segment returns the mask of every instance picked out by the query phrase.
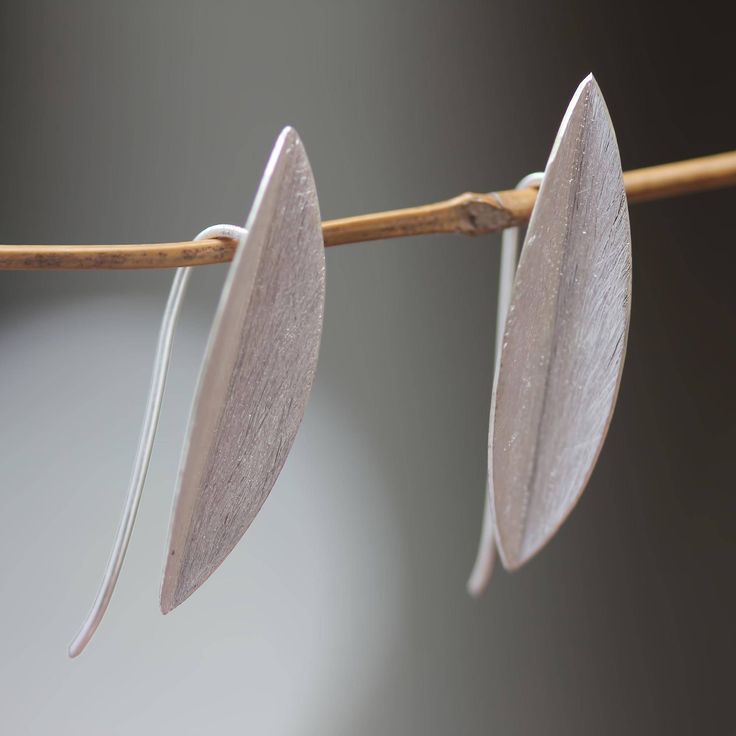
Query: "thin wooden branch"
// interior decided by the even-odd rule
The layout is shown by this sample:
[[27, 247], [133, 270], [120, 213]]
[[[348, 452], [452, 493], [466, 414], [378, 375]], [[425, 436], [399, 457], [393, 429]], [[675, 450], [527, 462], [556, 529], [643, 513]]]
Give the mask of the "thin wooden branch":
[[[535, 188], [494, 192], [486, 194], [466, 193], [442, 202], [410, 208], [327, 221], [323, 223], [325, 247], [361, 242], [439, 233], [459, 233], [467, 235], [481, 235], [523, 223], [529, 219], [536, 197]], [[0, 270], [65, 270], [165, 268], [206, 265], [230, 261], [237, 245], [236, 241], [211, 239], [193, 242], [123, 245], [0, 245]], [[629, 203], [633, 203], [673, 197], [700, 191], [736, 186], [736, 151], [629, 171], [623, 175]]]

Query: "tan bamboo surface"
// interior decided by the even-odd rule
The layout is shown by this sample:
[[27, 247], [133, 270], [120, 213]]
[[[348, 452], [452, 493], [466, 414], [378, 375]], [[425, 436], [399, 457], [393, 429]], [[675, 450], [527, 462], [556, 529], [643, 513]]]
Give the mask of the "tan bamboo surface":
[[[466, 193], [442, 202], [402, 209], [322, 222], [325, 247], [361, 242], [440, 233], [458, 233], [477, 236], [523, 223], [528, 220], [536, 199], [536, 188], [486, 193]], [[214, 264], [230, 261], [237, 245], [234, 240], [210, 240], [149, 244], [76, 245], [0, 245], [0, 270], [66, 270], [166, 268]], [[643, 202], [736, 185], [736, 151], [629, 171], [623, 175], [629, 203]]]

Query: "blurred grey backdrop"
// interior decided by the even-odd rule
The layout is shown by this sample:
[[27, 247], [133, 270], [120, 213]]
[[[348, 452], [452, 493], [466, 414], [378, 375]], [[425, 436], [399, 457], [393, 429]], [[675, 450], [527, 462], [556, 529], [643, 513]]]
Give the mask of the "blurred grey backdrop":
[[[160, 316], [171, 272], [0, 274], [0, 732], [11, 734], [672, 734], [732, 732], [736, 538], [733, 468], [736, 312], [732, 190], [635, 207], [632, 213], [635, 265], [632, 333], [618, 410], [589, 490], [560, 534], [527, 568], [512, 576], [499, 571], [485, 600], [474, 602], [463, 591], [481, 522], [499, 238], [437, 237], [352, 246], [329, 251], [326, 324], [316, 386], [299, 438], [272, 496], [241, 545], [201, 591], [166, 619], [158, 611], [159, 580], [182, 436], [202, 350], [224, 273], [222, 266], [199, 269], [186, 302], [152, 466], [131, 549], [107, 617], [85, 655], [67, 661], [65, 649], [94, 595], [111, 545], [134, 454]], [[609, 103], [625, 169], [736, 148], [730, 27], [712, 8], [639, 3], [453, 2], [18, 2], [2, 3], [0, 33], [1, 123], [0, 242], [132, 242], [187, 239], [211, 222], [243, 222], [272, 143], [285, 123], [299, 129], [314, 166], [324, 218], [430, 202], [464, 191], [511, 187], [524, 173], [542, 168], [566, 105], [581, 77], [593, 70]]]

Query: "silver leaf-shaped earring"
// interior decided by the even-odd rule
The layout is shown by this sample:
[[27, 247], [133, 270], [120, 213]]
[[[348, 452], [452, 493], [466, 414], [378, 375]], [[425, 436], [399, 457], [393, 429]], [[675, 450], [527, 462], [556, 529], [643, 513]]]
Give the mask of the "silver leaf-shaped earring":
[[190, 596], [224, 560], [249, 527], [273, 487], [293, 443], [307, 403], [316, 370], [323, 320], [325, 281], [325, 260], [319, 207], [313, 175], [301, 141], [294, 129], [286, 129], [277, 142], [246, 225], [247, 233], [230, 268], [208, 344], [186, 440], [173, 514], [161, 594], [161, 609], [166, 614]]
[[[515, 279], [500, 354], [500, 365], [493, 393], [490, 428], [488, 489], [491, 503], [488, 515], [493, 531], [482, 541], [479, 556], [489, 556], [488, 545], [497, 544], [505, 568], [513, 570], [525, 563], [549, 541], [576, 504], [590, 477], [604, 441], [616, 401], [625, 356], [631, 304], [631, 242], [627, 204], [617, 143], [610, 117], [598, 85], [591, 75], [581, 83], [569, 106], [553, 146], [527, 232]], [[477, 584], [475, 592], [482, 590], [489, 575]]]
[[[286, 127], [273, 150], [245, 228], [219, 224], [206, 229], [195, 239], [222, 238], [240, 241], [224, 287], [209, 340], [190, 423], [175, 504], [160, 607], [165, 613], [180, 603], [210, 575], [242, 536], [275, 483], [302, 419], [316, 369], [324, 310], [325, 265], [320, 215], [313, 175], [302, 144], [295, 130]], [[177, 269], [161, 324], [148, 401], [127, 498], [111, 556], [94, 604], [68, 651], [72, 658], [80, 654], [93, 636], [109, 605], [131, 536], [151, 456], [172, 348], [175, 326], [192, 268]]]

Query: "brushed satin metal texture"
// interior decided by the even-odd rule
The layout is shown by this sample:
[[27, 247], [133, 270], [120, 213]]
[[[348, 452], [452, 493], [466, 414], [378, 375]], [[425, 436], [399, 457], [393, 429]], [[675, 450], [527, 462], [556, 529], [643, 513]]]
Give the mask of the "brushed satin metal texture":
[[186, 440], [174, 506], [160, 601], [163, 614], [172, 610], [192, 594], [225, 559], [249, 527], [273, 487], [293, 443], [310, 394], [317, 363], [323, 320], [325, 283], [325, 263], [319, 206], [313, 175], [301, 141], [294, 129], [286, 128], [276, 142], [246, 225], [247, 233], [240, 244], [228, 274], [207, 347]]
[[569, 105], [551, 153], [526, 236], [515, 279], [502, 348], [499, 375], [493, 401], [489, 455], [489, 480], [498, 550], [506, 568], [516, 569], [540, 550], [563, 523], [584, 490], [604, 442], [617, 397], [627, 342], [631, 296], [631, 241], [627, 204], [617, 143], [608, 111], [597, 83], [591, 75], [582, 82]]

